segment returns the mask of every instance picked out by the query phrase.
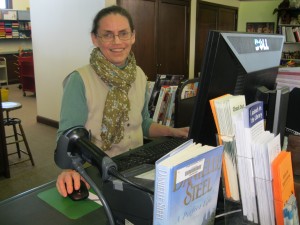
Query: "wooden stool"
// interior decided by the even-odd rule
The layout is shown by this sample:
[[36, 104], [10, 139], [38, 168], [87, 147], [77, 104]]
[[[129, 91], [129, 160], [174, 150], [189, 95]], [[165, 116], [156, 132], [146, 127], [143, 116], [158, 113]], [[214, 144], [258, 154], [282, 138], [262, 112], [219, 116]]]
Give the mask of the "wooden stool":
[[[21, 120], [17, 118], [10, 118], [9, 113], [10, 111], [18, 109], [22, 107], [23, 106], [19, 103], [15, 102], [2, 102], [2, 108], [6, 113], [6, 118], [3, 119], [4, 126], [12, 126], [13, 130], [13, 135], [10, 135], [6, 136], [6, 139], [14, 138], [14, 140], [10, 142], [7, 142], [6, 146], [7, 145], [15, 144], [16, 146], [17, 151], [12, 153], [7, 154], [9, 155], [18, 154], [18, 157], [21, 158], [21, 153], [22, 153], [29, 156], [29, 158], [25, 159], [24, 160], [12, 163], [9, 165], [14, 165], [26, 161], [30, 160], [32, 165], [34, 166], [34, 162], [28, 143], [25, 135], [24, 130], [21, 124]], [[20, 145], [19, 144], [20, 142], [24, 142], [26, 149], [26, 151], [20, 149]]]

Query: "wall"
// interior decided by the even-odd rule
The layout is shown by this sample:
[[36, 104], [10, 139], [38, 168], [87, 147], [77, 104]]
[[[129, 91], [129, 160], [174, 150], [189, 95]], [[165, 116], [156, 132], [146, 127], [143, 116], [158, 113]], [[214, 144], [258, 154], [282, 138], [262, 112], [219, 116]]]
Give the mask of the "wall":
[[26, 9], [30, 6], [29, 5], [30, 0], [14, 0], [12, 1], [13, 7], [13, 9], [18, 10], [28, 10]]
[[79, 0], [31, 0], [30, 2], [32, 33], [32, 43], [34, 55], [37, 107], [37, 115], [48, 119], [58, 121], [59, 119], [62, 90], [62, 83], [64, 78], [75, 69], [89, 63], [90, 53], [93, 47], [90, 34], [93, 18], [100, 9], [104, 7], [104, 0], [89, 0], [88, 5], [85, 1]]
[[[79, 4], [74, 4], [72, 0], [66, 0], [62, 1], [56, 0], [45, 0], [41, 1], [37, 0], [30, 0], [32, 14], [35, 11], [39, 14], [46, 10], [48, 15], [38, 15], [37, 20], [33, 22], [33, 33], [37, 35], [33, 39], [34, 47], [34, 52], [44, 49], [45, 50], [39, 53], [39, 59], [35, 54], [35, 65], [40, 65], [36, 70], [37, 101], [38, 115], [50, 119], [58, 121], [59, 119], [60, 104], [62, 92], [62, 88], [61, 84], [64, 77], [76, 67], [87, 62], [92, 45], [89, 39], [89, 28], [90, 28], [92, 12], [98, 11], [99, 7], [92, 8], [93, 3], [84, 4], [84, 1], [76, 0]], [[245, 2], [234, 0], [204, 0], [207, 2], [231, 6], [239, 8], [238, 31], [244, 31], [246, 22], [257, 22], [267, 21], [271, 22], [276, 20], [276, 16], [272, 15], [273, 10], [278, 6], [281, 0], [277, 0]], [[196, 10], [196, 4], [197, 0], [191, 0], [190, 58], [189, 71], [190, 77], [193, 77], [194, 72], [195, 38]], [[28, 0], [14, 0], [13, 5], [21, 9], [29, 7], [24, 4], [30, 1]], [[97, 0], [98, 4], [107, 6], [116, 4], [116, 0]], [[65, 28], [68, 28], [68, 37], [60, 37], [59, 40], [51, 33], [55, 31], [65, 35]], [[69, 30], [77, 23], [74, 23], [80, 18], [79, 22], [85, 20], [87, 25], [76, 26], [73, 30]], [[39, 16], [43, 17], [46, 23], [50, 23], [50, 28], [42, 25]], [[61, 25], [61, 17], [65, 18], [63, 27], [56, 27], [55, 22]], [[86, 41], [74, 43], [75, 39], [77, 40], [82, 38]], [[74, 7], [67, 7], [66, 4], [71, 2], [73, 3]], [[68, 18], [68, 15], [80, 15], [75, 17]], [[49, 15], [56, 15], [49, 21]], [[35, 32], [38, 27], [43, 31]], [[56, 9], [52, 8], [55, 3]], [[40, 7], [45, 10], [40, 10]], [[85, 12], [88, 12], [87, 17]], [[68, 11], [64, 10], [68, 8]], [[77, 38], [71, 38], [72, 36]]]
[[[264, 1], [258, 0], [250, 1], [228, 0], [205, 0], [202, 2], [207, 2], [212, 3], [229, 6], [238, 8], [238, 18], [237, 31], [245, 32], [246, 28], [246, 22], [276, 22], [276, 15], [272, 14], [274, 9], [279, 5], [282, 0], [270, 0]], [[190, 43], [190, 53], [189, 74], [191, 79], [194, 75], [194, 69], [195, 47], [195, 37], [196, 15], [196, 8], [197, 0], [191, 0], [191, 20]]]
[[[196, 20], [196, 16], [197, 0], [191, 0], [191, 15], [190, 38], [190, 47], [189, 66], [189, 77], [192, 78], [194, 77], [194, 70], [195, 48], [195, 44]], [[217, 4], [226, 5], [239, 8], [240, 2], [237, 0], [206, 0], [202, 2], [208, 2]]]
[[239, 9], [238, 24], [238, 31], [246, 31], [246, 23], [249, 22], [276, 22], [277, 16], [277, 14], [273, 15], [273, 10], [278, 7], [278, 5], [283, 1], [281, 0], [271, 0], [267, 1], [252, 1], [254, 2], [249, 1], [241, 2]]

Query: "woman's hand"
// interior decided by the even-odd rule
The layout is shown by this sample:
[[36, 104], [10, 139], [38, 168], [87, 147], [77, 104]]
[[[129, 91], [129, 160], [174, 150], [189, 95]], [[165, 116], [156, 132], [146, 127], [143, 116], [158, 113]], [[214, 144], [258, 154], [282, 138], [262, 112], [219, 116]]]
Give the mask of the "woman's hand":
[[171, 132], [172, 132], [171, 136], [176, 137], [187, 138], [189, 133], [189, 127], [183, 127], [181, 128], [172, 128]]
[[[64, 197], [65, 197], [73, 192], [73, 186], [77, 191], [80, 187], [80, 180], [83, 180], [88, 189], [90, 188], [90, 185], [81, 177], [79, 173], [74, 170], [64, 170], [58, 177], [57, 179], [56, 186], [59, 193]], [[74, 186], [73, 184], [74, 182]]]
[[156, 123], [152, 123], [149, 130], [149, 137], [154, 137], [169, 136], [178, 137], [187, 138], [189, 133], [189, 127], [175, 128], [170, 127]]

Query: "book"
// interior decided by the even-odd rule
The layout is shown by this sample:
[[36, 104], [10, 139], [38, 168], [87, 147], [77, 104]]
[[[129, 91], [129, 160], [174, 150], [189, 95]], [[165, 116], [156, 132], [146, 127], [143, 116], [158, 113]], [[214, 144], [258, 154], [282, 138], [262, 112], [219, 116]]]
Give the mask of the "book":
[[234, 115], [235, 133], [236, 140], [237, 160], [237, 165], [239, 177], [239, 183], [241, 195], [243, 214], [247, 219], [249, 221], [253, 221], [254, 223], [258, 223], [258, 215], [256, 199], [256, 193], [254, 176], [253, 165], [253, 156], [251, 146], [254, 140], [262, 135], [264, 131], [264, 115], [263, 102], [257, 101], [253, 103], [246, 106], [240, 111]]
[[[228, 176], [229, 176], [227, 170], [225, 159], [225, 157], [223, 157], [222, 170], [223, 181], [225, 189], [225, 197], [227, 198], [231, 198], [230, 184]], [[210, 99], [209, 101], [213, 116], [217, 131], [218, 134], [220, 134], [220, 129], [215, 106], [214, 101], [218, 99], [218, 98], [222, 98], [231, 94], [227, 94], [223, 95], [213, 99]], [[221, 135], [218, 135], [218, 143], [221, 144], [222, 144], [222, 142]]]
[[163, 108], [164, 108], [165, 102], [164, 100], [166, 95], [168, 91], [169, 86], [162, 86], [160, 90], [159, 96], [157, 100], [157, 102], [153, 116], [153, 120], [154, 122], [158, 122], [159, 117], [161, 112], [162, 112]]
[[273, 160], [279, 153], [281, 149], [280, 142], [280, 135], [275, 136], [268, 131], [264, 131], [260, 136], [253, 140], [251, 148], [253, 157], [253, 166], [255, 185], [256, 189], [257, 201], [259, 216], [260, 224], [264, 225], [265, 224], [271, 225], [275, 225], [274, 208], [272, 188], [271, 163]]
[[159, 96], [160, 91], [162, 86], [167, 85], [169, 86], [170, 85], [178, 86], [183, 79], [184, 79], [184, 75], [180, 75], [162, 74], [158, 74], [155, 81], [151, 95], [149, 100], [148, 107], [149, 113], [151, 118], [153, 117], [157, 103]]
[[214, 147], [210, 146], [202, 146], [191, 142], [189, 142], [172, 151], [167, 155], [160, 159], [155, 164], [155, 182], [154, 205], [154, 211], [153, 224], [158, 225], [184, 225], [213, 224], [216, 211], [222, 161], [223, 146]]
[[222, 172], [225, 189], [226, 198], [236, 201], [240, 201], [239, 193], [238, 180], [237, 173], [236, 156], [235, 139], [234, 141], [235, 130], [233, 120], [233, 116], [245, 107], [246, 103], [245, 100], [245, 96], [241, 95], [235, 96], [228, 94], [224, 95], [210, 100], [210, 104], [215, 122], [217, 128], [219, 143], [224, 145], [223, 167]]
[[147, 93], [145, 101], [146, 101], [146, 104], [149, 104], [150, 97], [151, 97], [154, 85], [154, 82], [152, 81], [147, 81]]
[[294, 194], [292, 194], [289, 199], [287, 203], [284, 206], [283, 212], [284, 218], [284, 224], [287, 225], [299, 225], [298, 209], [297, 204], [296, 198]]
[[277, 225], [284, 225], [284, 208], [292, 194], [295, 194], [294, 187], [294, 181], [292, 167], [291, 156], [291, 152], [283, 151], [281, 151], [279, 155], [273, 160], [272, 165], [273, 187], [274, 202], [276, 222]]
[[168, 107], [166, 113], [164, 120], [164, 125], [173, 127], [174, 125], [174, 119], [175, 105], [175, 101], [176, 93], [178, 86], [171, 86], [170, 93], [171, 97], [168, 100], [170, 101], [167, 104]]
[[293, 32], [293, 28], [291, 27], [287, 27], [285, 28], [286, 30], [286, 41], [289, 42], [296, 42], [296, 40]]
[[[173, 126], [174, 122], [172, 116], [174, 112], [174, 107], [176, 91], [178, 86], [168, 86], [166, 90], [166, 94], [165, 95], [162, 103], [161, 104], [161, 108], [158, 116], [157, 123], [165, 125], [167, 125], [167, 120], [169, 121], [168, 126]], [[157, 106], [158, 108], [158, 105]]]

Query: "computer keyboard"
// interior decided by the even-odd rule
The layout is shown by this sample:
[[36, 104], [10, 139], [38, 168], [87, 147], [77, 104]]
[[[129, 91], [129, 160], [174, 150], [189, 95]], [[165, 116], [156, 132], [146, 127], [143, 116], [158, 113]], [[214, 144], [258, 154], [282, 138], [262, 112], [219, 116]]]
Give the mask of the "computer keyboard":
[[186, 139], [180, 138], [164, 137], [163, 138], [159, 138], [152, 141], [151, 142], [137, 148], [129, 150], [129, 151], [115, 157], [113, 157], [113, 161], [117, 164], [118, 168], [118, 171], [123, 171], [131, 168], [137, 166], [144, 164], [155, 164], [156, 161], [163, 156], [182, 144], [188, 140]]

